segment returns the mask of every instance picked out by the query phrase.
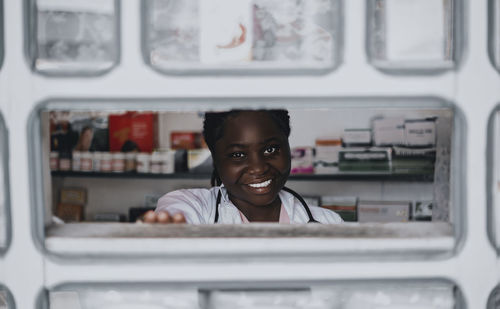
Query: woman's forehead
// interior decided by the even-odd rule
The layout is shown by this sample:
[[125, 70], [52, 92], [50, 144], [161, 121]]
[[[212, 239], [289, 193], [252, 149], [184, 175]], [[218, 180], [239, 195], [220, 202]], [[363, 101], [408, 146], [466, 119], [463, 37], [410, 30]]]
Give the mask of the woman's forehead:
[[268, 113], [261, 111], [244, 111], [228, 118], [226, 122], [223, 135], [220, 141], [225, 142], [261, 142], [272, 137], [286, 137], [284, 133], [279, 127]]

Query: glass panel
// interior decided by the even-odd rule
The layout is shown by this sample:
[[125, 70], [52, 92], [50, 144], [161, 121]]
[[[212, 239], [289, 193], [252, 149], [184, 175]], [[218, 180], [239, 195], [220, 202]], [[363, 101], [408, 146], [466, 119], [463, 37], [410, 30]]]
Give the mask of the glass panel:
[[331, 70], [341, 62], [341, 3], [337, 0], [290, 1], [276, 0], [248, 0], [242, 1], [220, 0], [215, 1], [181, 0], [153, 0], [143, 2], [143, 33], [145, 44], [144, 55], [146, 62], [156, 69], [169, 73], [199, 73], [215, 71], [225, 71], [229, 73], [280, 73], [293, 71], [302, 72], [319, 72]]
[[53, 0], [31, 0], [29, 26], [29, 54], [31, 58], [33, 70], [52, 75], [96, 75], [111, 69], [118, 62], [119, 52], [119, 21], [118, 2], [114, 0], [81, 0], [75, 1]]
[[459, 27], [462, 21], [458, 21], [461, 4], [459, 0], [424, 0], [420, 1], [406, 0], [367, 0], [368, 16], [367, 38], [368, 46], [368, 56], [372, 64], [379, 69], [396, 72], [400, 71], [435, 71], [453, 69], [457, 64], [461, 31]]
[[498, 286], [494, 288], [489, 297], [488, 302], [487, 308], [490, 309], [496, 309], [500, 308], [500, 287]]
[[0, 285], [0, 309], [15, 309], [15, 307], [13, 299], [11, 294], [4, 286]]
[[6, 250], [10, 242], [10, 224], [9, 201], [8, 171], [8, 151], [7, 130], [2, 115], [0, 115], [0, 145], [1, 149], [0, 154], [0, 253]]
[[[455, 130], [461, 126], [453, 107], [446, 103], [428, 98], [306, 99], [273, 99], [273, 106], [286, 108], [290, 117], [291, 133], [285, 144], [273, 144], [266, 149], [273, 152], [283, 148], [286, 163], [260, 181], [249, 182], [249, 190], [273, 195], [272, 202], [280, 200], [283, 208], [279, 217], [266, 217], [266, 222], [308, 223], [312, 219], [325, 223], [345, 223], [332, 229], [325, 225], [294, 227], [284, 224], [258, 227], [252, 225], [221, 228], [185, 226], [168, 226], [134, 224], [145, 212], [156, 208], [159, 197], [173, 191], [187, 198], [191, 193], [205, 196], [203, 206], [187, 203], [188, 207], [161, 208], [171, 214], [182, 213], [187, 222], [195, 224], [264, 222], [238, 207], [238, 202], [225, 196], [239, 187], [224, 168], [217, 170], [224, 187], [211, 185], [210, 179], [213, 171], [212, 142], [201, 139], [205, 112], [271, 106], [266, 100], [236, 99], [162, 100], [121, 103], [117, 101], [55, 101], [42, 104], [31, 122], [34, 140], [31, 162], [40, 162], [35, 170], [40, 174], [32, 177], [38, 197], [35, 210], [42, 242], [55, 249], [60, 239], [92, 236], [129, 238], [146, 237], [231, 237], [247, 236], [276, 238], [287, 236], [292, 228], [294, 235], [312, 235], [340, 239], [348, 235], [361, 237], [371, 229], [375, 238], [397, 239], [411, 234], [416, 238], [406, 244], [409, 252], [424, 244], [424, 249], [435, 250], [428, 240], [434, 238], [449, 250], [454, 247], [453, 231], [460, 231], [461, 207], [453, 202], [452, 194], [458, 193], [451, 170], [452, 154], [456, 156]], [[265, 122], [274, 128], [275, 121], [281, 129], [284, 123], [268, 110], [263, 110]], [[303, 198], [305, 202], [284, 193], [283, 183]], [[227, 164], [226, 156], [215, 156], [220, 164]], [[216, 202], [219, 191], [223, 202]], [[239, 124], [230, 132], [239, 132]], [[80, 247], [77, 251], [83, 252], [89, 247]], [[221, 215], [215, 220], [216, 209]], [[362, 225], [347, 225], [359, 221]]]
[[489, 52], [492, 63], [496, 69], [500, 71], [500, 0], [490, 0], [489, 3]]
[[361, 280], [323, 285], [307, 285], [296, 283], [296, 287], [286, 288], [294, 283], [289, 283], [279, 285], [263, 284], [258, 287], [250, 286], [228, 290], [211, 287], [185, 288], [174, 288], [166, 284], [92, 285], [68, 285], [49, 291], [49, 309], [70, 308], [90, 309], [97, 308], [171, 308], [218, 309], [282, 308], [340, 309], [363, 308], [408, 308], [451, 309], [460, 308], [462, 301], [460, 293], [453, 284], [436, 281], [371, 281], [365, 282]]

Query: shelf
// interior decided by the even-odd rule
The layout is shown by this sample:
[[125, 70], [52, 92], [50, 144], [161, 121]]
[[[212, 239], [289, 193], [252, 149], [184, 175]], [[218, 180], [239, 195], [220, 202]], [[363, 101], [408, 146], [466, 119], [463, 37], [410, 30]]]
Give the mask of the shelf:
[[[319, 175], [315, 174], [293, 175], [289, 177], [289, 181], [330, 181], [335, 180], [380, 181], [409, 181], [432, 182], [434, 177], [433, 173], [425, 172], [389, 172], [379, 171], [367, 172], [362, 171], [358, 172], [340, 172], [333, 174], [323, 174]], [[84, 172], [62, 171], [52, 171], [51, 174], [54, 177], [110, 178], [131, 179], [210, 179], [210, 174], [190, 173], [161, 174], [141, 173], [130, 172], [128, 173], [121, 173], [109, 172], [105, 173], [99, 172]]]

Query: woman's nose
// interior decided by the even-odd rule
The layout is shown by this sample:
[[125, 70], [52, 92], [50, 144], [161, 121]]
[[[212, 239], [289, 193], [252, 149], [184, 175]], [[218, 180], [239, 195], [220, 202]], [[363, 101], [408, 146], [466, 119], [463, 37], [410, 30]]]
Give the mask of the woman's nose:
[[262, 156], [256, 154], [250, 156], [248, 162], [248, 172], [251, 174], [262, 174], [266, 172], [267, 170], [267, 164]]

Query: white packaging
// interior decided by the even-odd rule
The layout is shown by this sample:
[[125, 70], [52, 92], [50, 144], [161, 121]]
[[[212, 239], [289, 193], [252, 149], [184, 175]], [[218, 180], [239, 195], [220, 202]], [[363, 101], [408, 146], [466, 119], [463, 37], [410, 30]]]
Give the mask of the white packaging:
[[118, 152], [112, 154], [112, 171], [115, 172], [124, 172], [125, 170], [125, 154], [123, 153]]
[[72, 158], [72, 171], [80, 171], [81, 169], [81, 152], [79, 151], [73, 151]]
[[125, 154], [125, 171], [128, 172], [132, 172], [136, 170], [136, 161], [137, 153], [133, 152], [131, 152]]
[[147, 153], [138, 153], [136, 159], [136, 169], [138, 173], [148, 173], [150, 172], [151, 158], [151, 154]]
[[388, 118], [380, 118], [372, 120], [373, 139], [374, 145], [378, 146], [391, 145], [405, 145], [405, 126], [404, 128], [405, 121], [403, 117], [390, 117]]
[[425, 119], [421, 120], [405, 120], [405, 137], [407, 146], [434, 146], [436, 142], [436, 124], [434, 119], [430, 120]]
[[360, 200], [358, 204], [358, 222], [405, 222], [409, 221], [410, 208], [411, 202], [409, 201], [372, 201]]
[[371, 143], [371, 129], [344, 129], [343, 135], [342, 139], [344, 144], [349, 145], [370, 145]]
[[59, 153], [55, 151], [51, 151], [49, 156], [50, 160], [50, 170], [53, 171], [57, 171], [59, 166]]
[[161, 173], [166, 174], [170, 174], [175, 172], [175, 151], [167, 151], [161, 153]]
[[151, 156], [150, 172], [154, 174], [159, 174], [161, 171], [161, 162], [162, 164], [161, 157], [161, 153], [159, 152], [153, 152]]
[[82, 152], [81, 155], [81, 159], [80, 170], [85, 172], [89, 172], [92, 171], [92, 153], [88, 152]]
[[92, 157], [93, 163], [93, 171], [97, 172], [101, 171], [101, 170], [102, 152], [94, 152]]
[[108, 172], [112, 171], [112, 154], [108, 152], [104, 152], [102, 155], [101, 164], [101, 171], [104, 172]]

